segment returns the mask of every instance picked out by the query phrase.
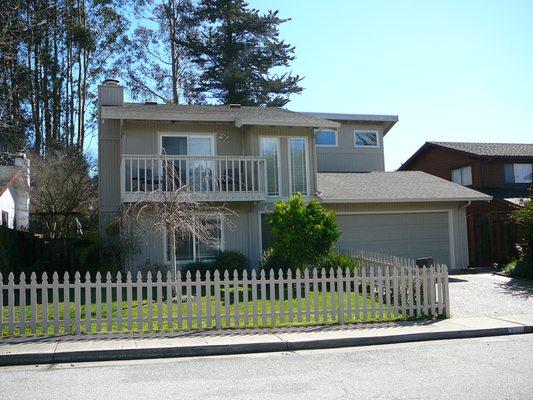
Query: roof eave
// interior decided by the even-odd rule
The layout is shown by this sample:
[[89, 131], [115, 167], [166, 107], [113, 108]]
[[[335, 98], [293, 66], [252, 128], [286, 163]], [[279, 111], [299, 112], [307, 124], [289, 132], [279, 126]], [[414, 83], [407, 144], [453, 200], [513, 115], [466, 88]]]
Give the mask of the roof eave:
[[477, 197], [462, 197], [440, 198], [401, 198], [387, 199], [383, 198], [375, 199], [359, 199], [325, 198], [319, 197], [320, 202], [325, 203], [396, 203], [427, 202], [457, 202], [480, 201], [484, 201], [488, 202], [492, 200], [492, 196], [481, 196]]

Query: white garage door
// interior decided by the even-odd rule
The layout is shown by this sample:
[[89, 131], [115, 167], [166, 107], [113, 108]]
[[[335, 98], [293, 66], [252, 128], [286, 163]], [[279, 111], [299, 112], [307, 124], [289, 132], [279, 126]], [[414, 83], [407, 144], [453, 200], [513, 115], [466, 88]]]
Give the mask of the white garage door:
[[339, 248], [367, 250], [394, 255], [415, 258], [432, 256], [436, 262], [450, 265], [450, 254], [449, 235], [448, 214], [444, 212], [428, 213], [366, 214], [344, 215], [337, 214], [337, 220], [342, 233], [338, 243]]

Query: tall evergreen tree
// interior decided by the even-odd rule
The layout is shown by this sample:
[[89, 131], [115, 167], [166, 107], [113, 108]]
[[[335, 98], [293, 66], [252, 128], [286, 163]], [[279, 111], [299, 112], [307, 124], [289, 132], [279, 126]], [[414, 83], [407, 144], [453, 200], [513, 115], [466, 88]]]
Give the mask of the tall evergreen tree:
[[299, 84], [302, 78], [289, 72], [279, 72], [288, 67], [295, 58], [294, 47], [279, 38], [279, 25], [289, 20], [280, 18], [277, 11], [270, 10], [263, 14], [252, 8], [243, 0], [200, 0], [193, 14], [192, 22], [198, 29], [192, 32], [184, 39], [177, 39], [178, 44], [187, 49], [199, 75], [194, 91], [202, 94], [208, 99], [214, 99], [223, 104], [238, 103], [244, 105], [271, 106], [281, 107], [287, 103], [291, 94], [299, 93], [303, 90]]
[[122, 56], [117, 60], [127, 87], [133, 99], [156, 100], [178, 104], [196, 102], [201, 100], [196, 92], [190, 91], [196, 75], [192, 73], [190, 62], [184, 49], [179, 43], [195, 29], [191, 22], [191, 17], [194, 7], [192, 0], [133, 0], [132, 9], [134, 13], [134, 25], [131, 36], [125, 37]]

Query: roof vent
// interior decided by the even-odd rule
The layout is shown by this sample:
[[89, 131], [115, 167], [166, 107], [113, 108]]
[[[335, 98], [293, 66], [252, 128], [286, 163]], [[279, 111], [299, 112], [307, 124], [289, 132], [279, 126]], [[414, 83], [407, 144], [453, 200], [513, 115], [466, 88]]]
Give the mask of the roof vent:
[[159, 104], [155, 101], [145, 101], [144, 104], [147, 105], [156, 105]]
[[229, 104], [229, 107], [232, 108], [241, 108], [241, 104], [235, 103], [231, 103], [233, 104]]
[[108, 79], [105, 79], [103, 84], [106, 85], [115, 86], [119, 86], [119, 81], [116, 79], [106, 78]]

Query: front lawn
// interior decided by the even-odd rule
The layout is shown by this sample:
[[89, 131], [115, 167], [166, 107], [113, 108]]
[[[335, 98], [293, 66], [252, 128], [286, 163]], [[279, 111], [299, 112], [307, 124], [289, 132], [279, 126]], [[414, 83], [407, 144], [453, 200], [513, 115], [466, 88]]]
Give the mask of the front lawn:
[[[88, 308], [82, 303], [79, 317], [82, 322], [82, 333], [168, 331], [203, 329], [215, 329], [215, 296], [193, 297], [189, 304], [184, 297], [182, 304], [178, 305], [176, 299], [168, 305], [164, 300], [159, 308], [155, 299], [151, 305], [144, 299], [140, 305], [134, 300], [131, 309], [132, 324], [128, 326], [129, 312], [126, 301], [111, 301], [111, 321], [109, 330], [107, 325], [108, 309], [104, 296], [102, 296], [101, 312], [97, 316], [97, 308], [94, 302]], [[225, 295], [221, 292], [221, 328], [242, 328], [298, 326], [338, 323], [338, 316], [332, 314], [332, 309], [337, 313], [339, 297], [338, 293], [317, 292], [318, 318], [315, 318], [315, 293], [311, 290], [307, 300], [303, 295], [299, 303], [297, 299], [280, 301], [267, 299], [263, 302], [259, 291], [255, 318], [251, 295], [248, 296], [249, 302], [245, 308], [243, 292], [239, 293], [237, 306], [232, 288], [229, 292], [229, 303], [226, 308]], [[347, 294], [343, 293], [345, 323], [404, 320], [406, 316], [395, 312], [387, 314], [383, 307], [380, 310], [380, 302], [368, 296], [363, 296], [359, 293], [351, 293], [349, 300]], [[59, 317], [59, 334], [73, 333], [72, 322], [76, 319], [74, 302], [69, 302], [67, 308], [61, 302], [57, 310]], [[49, 320], [47, 330], [43, 329], [42, 318], [45, 307], [37, 305], [37, 334], [54, 334], [54, 311], [50, 303], [46, 310]], [[31, 306], [15, 307], [14, 321], [19, 321], [23, 311], [26, 318], [25, 334], [31, 334]], [[8, 310], [4, 303], [3, 314], [3, 335], [7, 336]], [[67, 333], [63, 322], [67, 314], [71, 322], [71, 328]], [[208, 307], [212, 316], [211, 321], [207, 321]], [[20, 335], [20, 330], [16, 327], [14, 335]], [[87, 311], [90, 311], [88, 327], [87, 325]], [[172, 321], [168, 322], [169, 308]], [[249, 315], [245, 322], [245, 310]], [[119, 315], [122, 320], [119, 328]], [[235, 318], [236, 309], [239, 317]], [[139, 323], [139, 316], [144, 320]], [[85, 298], [82, 292], [81, 300]], [[132, 299], [136, 299], [135, 292]], [[96, 320], [100, 320], [100, 326]], [[348, 304], [351, 308], [350, 314]]]

